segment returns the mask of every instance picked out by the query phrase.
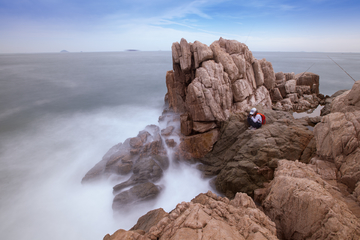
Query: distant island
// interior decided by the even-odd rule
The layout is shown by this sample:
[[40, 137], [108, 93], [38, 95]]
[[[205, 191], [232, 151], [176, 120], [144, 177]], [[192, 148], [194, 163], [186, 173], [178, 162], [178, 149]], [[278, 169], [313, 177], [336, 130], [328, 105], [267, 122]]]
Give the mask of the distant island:
[[68, 53], [68, 51], [66, 50], [62, 50], [59, 52], [64, 53]]
[[126, 50], [124, 51], [139, 51], [141, 50], [133, 49], [128, 49]]

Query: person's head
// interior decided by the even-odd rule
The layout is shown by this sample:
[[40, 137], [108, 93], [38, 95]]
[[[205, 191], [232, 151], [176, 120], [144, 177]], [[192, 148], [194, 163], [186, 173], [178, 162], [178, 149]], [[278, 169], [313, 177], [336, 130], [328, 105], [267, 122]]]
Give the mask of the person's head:
[[250, 115], [255, 115], [257, 113], [257, 109], [256, 108], [252, 108], [250, 111]]

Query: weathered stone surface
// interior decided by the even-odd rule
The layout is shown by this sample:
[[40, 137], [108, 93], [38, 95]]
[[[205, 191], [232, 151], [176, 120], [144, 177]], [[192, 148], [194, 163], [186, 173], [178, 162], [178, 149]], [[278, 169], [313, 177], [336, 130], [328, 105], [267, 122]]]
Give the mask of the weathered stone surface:
[[[233, 60], [239, 71], [239, 78], [244, 79], [246, 78], [246, 70], [247, 64], [245, 58], [243, 54], [232, 54], [231, 56]], [[252, 87], [256, 88], [256, 85]]]
[[244, 123], [247, 115], [238, 118], [233, 117], [229, 123], [225, 124], [221, 130], [221, 136], [215, 145], [213, 151], [200, 160], [204, 165], [202, 169], [206, 175], [217, 175], [215, 182], [217, 190], [223, 193], [228, 197], [233, 198], [237, 192], [244, 192], [253, 196], [253, 191], [258, 188], [262, 188], [264, 183], [272, 179], [267, 178], [272, 175], [267, 171], [264, 171], [267, 166], [270, 170], [276, 168], [276, 159], [287, 158], [291, 160], [295, 160], [300, 159], [313, 137], [313, 133], [306, 127], [299, 123], [289, 114], [272, 111], [268, 109], [259, 111], [264, 113], [267, 118], [267, 124], [254, 131], [247, 129], [247, 124]]
[[195, 68], [198, 68], [202, 62], [213, 59], [213, 53], [211, 49], [206, 45], [198, 41], [195, 41], [192, 45], [193, 52], [194, 54]]
[[280, 88], [274, 88], [271, 92], [271, 99], [274, 101], [281, 101], [283, 98], [279, 89]]
[[181, 51], [181, 55], [179, 55], [181, 69], [185, 72], [189, 72], [191, 67], [191, 55], [190, 46], [188, 42], [183, 38], [182, 38], [180, 42]]
[[211, 131], [191, 136], [185, 137], [184, 138], [180, 144], [180, 149], [186, 154], [185, 158], [189, 159], [189, 157], [192, 158], [200, 158], [212, 150], [214, 144], [218, 139], [219, 133], [218, 129], [213, 129]]
[[310, 87], [311, 89], [311, 93], [319, 94], [319, 75], [313, 73], [307, 72], [303, 73], [300, 73], [295, 75], [295, 78], [297, 82], [297, 85], [305, 85]]
[[174, 148], [177, 144], [174, 139], [166, 139], [165, 142], [168, 147]]
[[191, 115], [192, 121], [221, 121], [225, 120], [232, 105], [232, 93], [229, 79], [222, 69], [222, 65], [211, 60], [209, 61], [203, 62], [202, 66], [196, 70], [196, 77], [188, 87], [186, 101], [187, 107]]
[[360, 224], [358, 218], [351, 212], [346, 204], [341, 199], [333, 197], [332, 192], [336, 192], [332, 186], [320, 178], [311, 167], [302, 163], [282, 160], [278, 162], [278, 167], [275, 173], [275, 178], [271, 183], [268, 191], [269, 193], [262, 205], [265, 212], [276, 224], [277, 228], [277, 234], [280, 239], [354, 239], [360, 238]]
[[240, 80], [236, 80], [232, 85], [233, 90], [234, 102], [239, 102], [243, 101], [249, 96], [253, 94], [253, 92], [252, 88], [247, 80], [243, 79], [238, 79]]
[[139, 230], [144, 230], [142, 231], [147, 232], [149, 231], [151, 227], [156, 226], [160, 221], [160, 220], [169, 216], [170, 215], [161, 208], [160, 208], [148, 212], [148, 213], [138, 219], [137, 223], [130, 229], [130, 231]]
[[232, 82], [238, 79], [239, 75], [239, 71], [232, 58], [223, 48], [221, 48], [217, 40], [210, 45], [210, 47], [214, 54], [214, 58], [217, 63], [221, 63], [224, 68], [226, 73], [228, 74], [230, 79]]
[[149, 181], [154, 182], [158, 180], [162, 177], [163, 173], [163, 171], [159, 164], [157, 163], [155, 158], [149, 158], [141, 158], [134, 164], [132, 176], [126, 181], [116, 185], [112, 188], [114, 189], [114, 193], [118, 193], [118, 192], [127, 187], [142, 183], [147, 182]]
[[189, 113], [185, 113], [180, 116], [181, 126], [181, 133], [186, 136], [188, 136], [192, 133], [193, 123], [192, 118], [191, 120], [190, 115]]
[[157, 224], [152, 226], [148, 231], [143, 231], [141, 236], [138, 232], [119, 230], [112, 235], [106, 235], [104, 239], [109, 240], [131, 239], [148, 240], [152, 239], [167, 240], [194, 239], [249, 239], [247, 240], [255, 239], [268, 240], [277, 239], [274, 223], [262, 212], [258, 209], [252, 199], [243, 193], [238, 193], [234, 199], [230, 201], [226, 198], [221, 198], [210, 192], [199, 195], [190, 202], [183, 202], [177, 205], [175, 209], [168, 215], [159, 220], [157, 218]]
[[285, 89], [287, 94], [294, 93], [296, 92], [296, 80], [290, 80], [286, 82], [285, 85]]
[[159, 187], [154, 184], [150, 182], [144, 182], [146, 183], [141, 183], [135, 186], [128, 190], [124, 191], [121, 192], [116, 195], [113, 201], [113, 205], [112, 206], [113, 210], [129, 210], [129, 207], [134, 207], [135, 204], [142, 202], [151, 200], [156, 198], [160, 192]]
[[161, 135], [164, 136], [168, 136], [172, 134], [175, 128], [174, 126], [169, 126], [166, 128], [161, 130]]
[[252, 64], [254, 72], [255, 79], [256, 83], [256, 86], [259, 87], [263, 85], [264, 83], [264, 75], [261, 67], [261, 63], [257, 60], [255, 60], [253, 64]]
[[270, 90], [274, 89], [275, 85], [275, 79], [276, 79], [274, 71], [271, 63], [269, 62], [264, 58], [264, 59], [259, 60], [264, 77], [264, 86], [269, 90]]
[[217, 127], [216, 123], [214, 122], [193, 122], [193, 130], [196, 132], [203, 133], [208, 131]]
[[169, 71], [166, 73], [166, 77], [167, 95], [168, 103], [170, 108], [175, 112], [180, 113], [185, 111], [184, 101], [183, 98], [185, 95], [185, 79], [184, 77], [181, 81], [181, 76], [176, 79], [175, 78], [174, 71]]

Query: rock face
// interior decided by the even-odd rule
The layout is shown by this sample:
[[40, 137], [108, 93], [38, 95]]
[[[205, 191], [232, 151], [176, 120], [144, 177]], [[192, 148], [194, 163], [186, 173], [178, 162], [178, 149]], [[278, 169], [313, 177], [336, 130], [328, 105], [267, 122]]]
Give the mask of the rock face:
[[155, 199], [159, 194], [162, 188], [156, 184], [162, 177], [164, 172], [169, 166], [169, 160], [163, 139], [168, 147], [177, 148], [178, 146], [174, 138], [175, 135], [178, 138], [179, 127], [174, 127], [179, 125], [179, 118], [171, 114], [164, 113], [160, 121], [164, 127], [163, 129], [154, 125], [149, 125], [135, 137], [127, 139], [122, 143], [118, 144], [113, 147], [104, 155], [103, 159], [90, 170], [82, 180], [83, 184], [104, 179], [114, 182], [113, 192], [115, 196], [113, 202], [113, 211], [119, 211], [128, 210], [135, 207], [139, 203]]
[[316, 143], [317, 154], [323, 159], [334, 162], [339, 171], [338, 180], [348, 186], [351, 192], [355, 189], [357, 184], [360, 180], [360, 167], [358, 161], [360, 154], [360, 144], [359, 140], [360, 136], [360, 110], [359, 106], [360, 100], [358, 96], [360, 95], [360, 81], [357, 81], [353, 86], [351, 90], [345, 92], [334, 99], [331, 104], [331, 113], [323, 117], [322, 121], [314, 128]]
[[216, 189], [220, 192], [224, 193], [228, 198], [233, 198], [237, 192], [243, 192], [252, 196], [255, 189], [262, 188], [265, 183], [270, 181], [273, 176], [273, 172], [277, 165], [277, 160], [285, 158], [296, 161], [300, 159], [305, 162], [309, 162], [314, 151], [313, 146], [316, 142], [312, 141], [314, 134], [305, 126], [307, 123], [295, 120], [292, 115], [287, 113], [267, 109], [262, 111], [267, 117], [267, 123], [255, 131], [249, 130], [245, 121], [246, 115], [234, 115], [226, 122], [221, 130], [221, 134], [220, 138], [214, 146], [214, 150], [199, 160], [204, 164], [201, 168], [205, 174], [211, 176], [216, 175], [215, 182]]
[[[319, 76], [312, 73], [303, 73], [295, 75], [294, 73], [275, 73], [271, 63], [264, 59], [258, 60], [253, 57], [252, 53], [245, 44], [236, 41], [221, 38], [213, 43], [209, 47], [197, 41], [189, 44], [185, 39], [181, 39], [180, 43], [176, 42], [172, 44], [173, 70], [167, 72], [166, 81], [168, 91], [166, 97], [170, 110], [182, 115], [181, 120], [181, 133], [186, 136], [201, 134], [221, 125], [224, 121], [228, 120], [231, 112], [244, 112], [255, 106], [260, 106], [265, 109], [270, 108], [281, 110], [304, 111], [317, 106], [320, 102], [319, 93]], [[190, 152], [188, 156], [198, 158], [199, 154]], [[199, 131], [199, 125], [213, 126], [208, 128], [203, 128]], [[206, 147], [199, 152], [206, 152], [213, 148]]]
[[190, 202], [183, 202], [177, 205], [177, 207], [168, 214], [161, 209], [152, 211], [140, 218], [137, 224], [129, 231], [119, 230], [112, 235], [106, 235], [103, 240], [137, 239], [142, 240], [157, 239], [161, 240], [190, 239], [242, 239], [246, 240], [255, 239], [264, 240], [277, 239], [276, 235], [275, 224], [262, 212], [258, 209], [252, 199], [243, 193], [238, 193], [234, 199], [230, 201], [229, 199], [219, 197], [209, 191], [207, 194], [200, 194]]
[[298, 162], [294, 162], [285, 160], [281, 160], [275, 173], [275, 177], [267, 191], [269, 192], [262, 204], [265, 212], [276, 224], [279, 239], [356, 239], [360, 238], [360, 224], [358, 218], [351, 212], [346, 204], [340, 199], [333, 196], [337, 194], [337, 190], [331, 185], [325, 181], [313, 170], [311, 166]]

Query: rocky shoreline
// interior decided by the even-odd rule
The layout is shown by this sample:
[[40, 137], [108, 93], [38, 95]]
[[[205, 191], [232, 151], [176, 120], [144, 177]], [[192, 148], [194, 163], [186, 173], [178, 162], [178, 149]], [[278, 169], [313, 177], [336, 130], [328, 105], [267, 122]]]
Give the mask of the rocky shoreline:
[[[165, 74], [168, 92], [165, 97], [166, 107], [159, 119], [159, 126], [151, 125], [132, 138], [111, 148], [99, 163], [84, 176], [82, 184], [109, 178], [118, 183], [124, 176], [127, 180], [115, 185], [113, 206], [114, 212], [121, 212], [139, 203], [156, 199], [163, 188], [157, 184], [169, 166], [170, 162], [185, 161], [192, 163], [201, 163], [198, 167], [205, 177], [212, 177], [214, 189], [223, 196], [218, 196], [211, 192], [201, 193], [190, 202], [179, 203], [175, 209], [168, 213], [161, 209], [151, 211], [139, 219], [138, 223], [130, 230], [120, 230], [111, 235], [105, 235], [104, 240], [131, 239], [322, 239], [360, 239], [360, 166], [359, 162], [360, 114], [360, 81], [356, 82], [351, 90], [338, 92], [330, 97], [319, 94], [319, 76], [313, 73], [275, 73], [270, 62], [265, 59], [257, 60], [245, 44], [221, 38], [208, 46], [199, 42], [189, 43], [184, 39], [172, 45], [173, 69]], [[247, 111], [255, 106], [267, 117], [267, 123], [257, 130], [249, 130], [246, 121]], [[303, 111], [315, 108], [320, 104], [324, 106], [320, 117], [295, 119], [290, 111]]]

